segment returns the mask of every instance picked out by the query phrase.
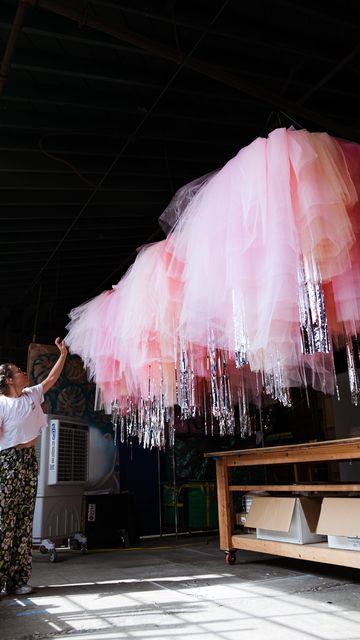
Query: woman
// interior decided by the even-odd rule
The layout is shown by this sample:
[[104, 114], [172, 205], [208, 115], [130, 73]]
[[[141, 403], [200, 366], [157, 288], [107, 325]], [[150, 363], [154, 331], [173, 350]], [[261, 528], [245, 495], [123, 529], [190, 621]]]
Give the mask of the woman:
[[31, 574], [32, 558], [32, 527], [37, 487], [38, 471], [34, 445], [37, 437], [46, 424], [46, 418], [41, 407], [46, 392], [56, 383], [64, 367], [67, 351], [65, 344], [58, 337], [55, 342], [60, 352], [59, 358], [44, 381], [34, 386], [28, 387], [28, 375], [15, 365], [10, 363], [0, 365], [0, 584], [1, 594], [14, 593], [18, 595], [28, 595], [33, 589], [28, 583]]

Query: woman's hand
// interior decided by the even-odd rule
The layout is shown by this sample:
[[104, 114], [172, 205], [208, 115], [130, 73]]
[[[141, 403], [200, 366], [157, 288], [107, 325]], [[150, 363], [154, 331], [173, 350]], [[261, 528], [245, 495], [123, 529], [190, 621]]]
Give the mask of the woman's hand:
[[63, 340], [62, 342], [59, 337], [55, 339], [55, 343], [60, 352], [60, 355], [50, 372], [44, 381], [42, 381], [43, 392], [46, 393], [57, 381], [63, 369], [68, 351]]
[[64, 341], [61, 341], [59, 337], [57, 337], [55, 341], [55, 345], [57, 346], [59, 350], [61, 355], [66, 356], [68, 352], [67, 348]]

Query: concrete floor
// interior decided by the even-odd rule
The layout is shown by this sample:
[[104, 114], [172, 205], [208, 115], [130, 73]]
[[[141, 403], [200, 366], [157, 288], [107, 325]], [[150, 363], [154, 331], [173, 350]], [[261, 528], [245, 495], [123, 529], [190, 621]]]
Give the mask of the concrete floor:
[[59, 551], [59, 562], [50, 563], [48, 557], [34, 552], [32, 584], [37, 587], [36, 592], [27, 598], [7, 597], [0, 601], [0, 640], [40, 640], [44, 638], [80, 640], [242, 640], [351, 640], [360, 639], [360, 596], [359, 571], [239, 551], [237, 564], [230, 566], [225, 563], [223, 553], [219, 551], [217, 537], [165, 538], [142, 542], [137, 548], [113, 550], [89, 551], [85, 556], [75, 551]]

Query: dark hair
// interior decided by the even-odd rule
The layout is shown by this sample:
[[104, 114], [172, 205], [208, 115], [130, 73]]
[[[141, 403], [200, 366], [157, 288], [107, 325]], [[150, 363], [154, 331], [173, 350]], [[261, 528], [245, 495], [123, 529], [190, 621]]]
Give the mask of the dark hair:
[[7, 383], [8, 378], [12, 378], [13, 376], [12, 367], [12, 363], [6, 363], [0, 365], [0, 394], [4, 394], [7, 392], [8, 388], [8, 381]]

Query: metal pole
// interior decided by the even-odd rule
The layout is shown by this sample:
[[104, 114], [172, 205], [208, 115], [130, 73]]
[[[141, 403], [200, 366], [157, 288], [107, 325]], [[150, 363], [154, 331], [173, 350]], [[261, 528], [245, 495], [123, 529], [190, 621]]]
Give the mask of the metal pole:
[[18, 42], [22, 30], [25, 17], [28, 7], [28, 2], [25, 0], [20, 0], [17, 9], [12, 27], [0, 68], [0, 95], [2, 94], [7, 81], [11, 64]]
[[174, 502], [174, 520], [176, 539], [178, 538], [178, 523], [177, 502], [176, 480], [176, 468], [175, 447], [175, 441], [172, 448], [173, 476], [173, 480]]
[[157, 452], [157, 461], [158, 483], [158, 493], [159, 515], [159, 528], [160, 538], [162, 535], [162, 504], [161, 487], [160, 466], [160, 451], [158, 447]]

